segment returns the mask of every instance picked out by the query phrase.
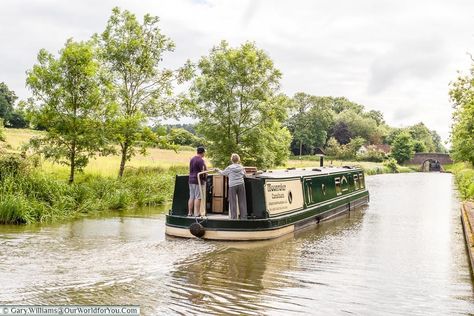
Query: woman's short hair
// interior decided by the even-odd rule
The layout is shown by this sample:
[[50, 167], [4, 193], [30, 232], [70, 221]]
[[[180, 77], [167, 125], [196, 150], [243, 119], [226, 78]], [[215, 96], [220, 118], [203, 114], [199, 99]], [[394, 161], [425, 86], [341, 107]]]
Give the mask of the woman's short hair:
[[240, 158], [238, 154], [234, 153], [231, 155], [231, 160], [233, 163], [237, 163], [240, 162]]

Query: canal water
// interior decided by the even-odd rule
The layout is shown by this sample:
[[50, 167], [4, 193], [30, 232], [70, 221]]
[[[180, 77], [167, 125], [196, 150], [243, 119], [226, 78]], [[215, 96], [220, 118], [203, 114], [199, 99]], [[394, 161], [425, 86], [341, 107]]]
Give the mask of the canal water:
[[55, 225], [29, 226], [0, 226], [0, 304], [137, 304], [142, 306], [142, 315], [180, 314], [185, 315], [213, 314], [258, 315], [468, 315], [474, 313], [473, 282], [470, 273], [459, 215], [459, 207], [451, 175], [437, 173], [370, 176], [366, 180], [372, 198], [369, 206], [337, 220], [319, 225], [274, 241], [229, 243], [169, 238], [164, 235], [164, 208], [124, 214], [111, 213], [97, 218], [87, 218]]

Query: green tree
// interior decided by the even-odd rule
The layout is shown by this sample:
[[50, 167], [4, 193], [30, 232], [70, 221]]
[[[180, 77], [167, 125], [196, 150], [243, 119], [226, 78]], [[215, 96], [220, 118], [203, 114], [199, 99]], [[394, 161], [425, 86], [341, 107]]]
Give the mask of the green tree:
[[389, 128], [389, 130], [386, 137], [385, 138], [385, 143], [387, 144], [392, 145], [396, 137], [405, 130], [401, 128]]
[[7, 124], [11, 117], [14, 111], [14, 105], [17, 99], [17, 97], [14, 91], [10, 90], [7, 85], [3, 82], [1, 82], [0, 85], [0, 118], [2, 118], [5, 124]]
[[349, 148], [352, 154], [355, 156], [356, 153], [366, 142], [365, 138], [357, 137], [352, 139], [351, 140], [347, 145]]
[[198, 131], [206, 140], [213, 163], [217, 166], [223, 166], [227, 164], [231, 153], [236, 152], [240, 154], [245, 164], [253, 165], [264, 168], [284, 163], [288, 156], [288, 149], [291, 139], [290, 132], [281, 124], [286, 118], [289, 102], [286, 97], [278, 94], [281, 73], [274, 66], [272, 61], [263, 50], [258, 49], [253, 43], [246, 43], [237, 48], [232, 48], [223, 40], [219, 45], [213, 48], [208, 56], [201, 58], [198, 65], [200, 73], [195, 79], [190, 90], [192, 103], [192, 109], [195, 116], [200, 119]]
[[103, 89], [106, 85], [101, 74], [100, 63], [96, 60], [93, 46], [88, 43], [79, 43], [68, 40], [64, 47], [60, 52], [60, 57], [56, 58], [45, 50], [40, 50], [37, 58], [38, 62], [27, 74], [27, 86], [31, 89], [33, 96], [30, 115], [36, 124], [47, 126], [47, 131], [45, 135], [31, 140], [31, 146], [46, 157], [62, 164], [68, 165], [70, 169], [69, 178], [71, 184], [74, 180], [76, 171], [81, 170], [88, 164], [89, 158], [95, 156], [97, 152], [104, 151], [106, 147], [106, 134], [103, 127], [106, 126], [106, 120], [112, 108], [106, 100], [107, 90]]
[[435, 152], [440, 153], [445, 153], [447, 152], [445, 147], [442, 143], [441, 137], [440, 136], [435, 130], [431, 130], [430, 132], [431, 134], [435, 149]]
[[171, 128], [168, 134], [168, 138], [172, 143], [180, 145], [194, 145], [198, 142], [198, 138], [190, 132], [186, 130], [183, 128]]
[[380, 144], [386, 133], [384, 126], [379, 126], [375, 120], [369, 117], [366, 117], [352, 110], [344, 110], [337, 115], [336, 120], [336, 124], [343, 122], [347, 125], [349, 131], [352, 137], [362, 137], [368, 142], [372, 144]]
[[344, 145], [340, 145], [337, 140], [332, 136], [328, 141], [326, 148], [326, 154], [335, 158], [342, 159], [352, 159], [356, 157], [356, 154], [359, 149], [366, 141], [366, 140], [360, 137], [353, 138], [349, 143]]
[[29, 122], [27, 118], [27, 112], [25, 111], [27, 106], [28, 106], [28, 102], [24, 101], [20, 101], [15, 107], [11, 113], [8, 120], [5, 125], [6, 126], [12, 128], [26, 128], [29, 126]]
[[11, 114], [7, 124], [7, 127], [14, 128], [27, 128], [29, 124], [28, 120], [26, 118], [26, 114], [22, 111], [18, 110], [14, 110], [12, 114]]
[[185, 130], [191, 133], [191, 134], [196, 135], [196, 131], [195, 128], [196, 128], [195, 124], [167, 124], [165, 126], [168, 131], [173, 128], [180, 128]]
[[425, 143], [419, 140], [414, 140], [412, 144], [413, 144], [413, 149], [415, 153], [418, 153], [427, 152], [426, 148]]
[[343, 145], [349, 143], [352, 137], [352, 135], [347, 124], [342, 121], [340, 121], [335, 124], [331, 130], [331, 136], [335, 138], [338, 142], [338, 143]]
[[414, 153], [413, 146], [413, 141], [409, 133], [403, 132], [396, 136], [392, 144], [392, 156], [396, 159], [398, 163], [402, 163], [412, 158]]
[[364, 113], [364, 116], [373, 119], [375, 122], [376, 120], [377, 125], [380, 125], [385, 124], [384, 118], [383, 117], [383, 113], [380, 111], [375, 110], [371, 110], [368, 112]]
[[118, 8], [114, 8], [112, 14], [107, 23], [105, 31], [96, 38], [99, 42], [102, 61], [107, 69], [113, 86], [116, 92], [116, 100], [119, 105], [119, 110], [113, 124], [113, 131], [114, 139], [120, 146], [121, 159], [119, 171], [119, 177], [123, 175], [126, 162], [136, 153], [135, 146], [139, 144], [144, 145], [153, 143], [147, 137], [151, 135], [147, 129], [146, 124], [149, 117], [167, 117], [174, 113], [176, 104], [172, 98], [173, 82], [190, 76], [190, 67], [184, 67], [177, 72], [161, 67], [161, 63], [165, 53], [174, 51], [174, 42], [163, 34], [158, 26], [159, 18], [148, 14], [144, 16], [142, 24], [137, 20], [136, 16], [128, 11], [122, 11]]
[[425, 123], [420, 122], [420, 123], [413, 125], [408, 128], [408, 132], [410, 133], [413, 140], [419, 141], [424, 144], [426, 153], [427, 152], [434, 152], [436, 149], [433, 140], [432, 134], [430, 130], [423, 124]]
[[474, 165], [474, 62], [471, 66], [469, 75], [459, 76], [456, 81], [451, 84], [450, 96], [453, 103], [454, 110], [453, 115], [453, 123], [451, 133], [452, 150], [453, 158], [460, 161], [467, 161]]
[[390, 129], [388, 135], [385, 139], [386, 144], [392, 144], [397, 135], [403, 132], [409, 133], [411, 137], [414, 141], [415, 151], [418, 152], [438, 152], [442, 153], [447, 151], [442, 144], [441, 139], [437, 132], [433, 130], [430, 130], [421, 122], [414, 125], [404, 128], [394, 128]]
[[338, 114], [344, 111], [350, 110], [351, 111], [358, 114], [362, 114], [364, 110], [364, 106], [353, 102], [344, 97], [329, 97], [329, 98], [331, 102], [333, 111], [334, 111]]
[[322, 97], [312, 96], [302, 92], [295, 94], [292, 100], [296, 113], [288, 120], [287, 124], [294, 140], [299, 144], [299, 155], [302, 156], [303, 144], [308, 148], [321, 147], [325, 144], [330, 127], [333, 123], [335, 114], [331, 109], [328, 103]]
[[330, 137], [325, 148], [325, 151], [327, 155], [333, 157], [337, 157], [340, 155], [341, 151], [341, 146], [335, 137]]
[[366, 140], [360, 137], [354, 137], [348, 144], [342, 145], [340, 146], [340, 150], [339, 154], [337, 158], [344, 159], [354, 159], [356, 156], [357, 151], [358, 151], [363, 144], [366, 143]]

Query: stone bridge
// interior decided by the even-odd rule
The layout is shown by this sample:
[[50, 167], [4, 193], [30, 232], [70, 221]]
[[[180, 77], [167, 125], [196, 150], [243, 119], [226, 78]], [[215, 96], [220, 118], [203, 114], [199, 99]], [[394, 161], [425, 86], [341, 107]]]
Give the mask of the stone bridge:
[[445, 164], [449, 164], [453, 163], [452, 159], [450, 158], [449, 154], [437, 153], [415, 153], [414, 157], [410, 160], [405, 163], [408, 164], [417, 165], [415, 164], [421, 165], [425, 163], [427, 161], [438, 161], [441, 165]]

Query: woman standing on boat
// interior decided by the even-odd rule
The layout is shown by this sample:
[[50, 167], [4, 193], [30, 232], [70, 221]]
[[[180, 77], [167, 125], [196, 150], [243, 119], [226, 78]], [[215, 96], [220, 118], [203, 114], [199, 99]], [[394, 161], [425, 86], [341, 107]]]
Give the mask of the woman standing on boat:
[[230, 165], [223, 171], [217, 168], [214, 170], [222, 175], [227, 176], [229, 180], [228, 187], [229, 185], [229, 202], [231, 219], [237, 219], [237, 199], [239, 204], [240, 219], [247, 219], [247, 210], [246, 195], [244, 181], [245, 171], [244, 167], [240, 163], [240, 159], [239, 155], [234, 153], [231, 157], [232, 164]]

